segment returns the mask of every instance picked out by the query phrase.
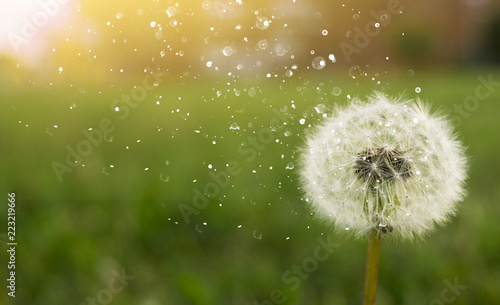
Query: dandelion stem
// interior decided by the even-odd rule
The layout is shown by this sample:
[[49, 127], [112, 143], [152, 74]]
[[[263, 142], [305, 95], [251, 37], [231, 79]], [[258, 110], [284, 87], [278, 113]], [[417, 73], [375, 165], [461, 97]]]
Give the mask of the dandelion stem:
[[366, 263], [365, 280], [364, 290], [363, 305], [371, 305], [375, 304], [378, 272], [380, 250], [381, 234], [380, 230], [373, 229], [370, 234], [368, 243], [368, 247]]

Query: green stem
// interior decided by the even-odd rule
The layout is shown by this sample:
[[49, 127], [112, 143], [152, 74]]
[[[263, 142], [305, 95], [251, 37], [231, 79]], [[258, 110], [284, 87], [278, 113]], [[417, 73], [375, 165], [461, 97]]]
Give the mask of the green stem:
[[380, 230], [373, 229], [370, 234], [368, 244], [368, 249], [366, 262], [365, 281], [364, 290], [363, 305], [375, 305], [378, 271], [380, 250], [381, 234]]

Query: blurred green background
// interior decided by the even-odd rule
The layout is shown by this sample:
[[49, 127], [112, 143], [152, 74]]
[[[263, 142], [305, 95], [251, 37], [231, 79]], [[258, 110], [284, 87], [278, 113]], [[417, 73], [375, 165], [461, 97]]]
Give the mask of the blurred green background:
[[[140, 4], [111, 2], [99, 10], [97, 1], [70, 3], [65, 6], [66, 23], [70, 31], [87, 34], [87, 21], [97, 41], [67, 44], [65, 26], [51, 33], [45, 45], [13, 54], [6, 51], [0, 61], [0, 138], [2, 142], [0, 184], [6, 203], [8, 192], [16, 192], [16, 281], [16, 299], [8, 297], [6, 285], [1, 285], [1, 304], [91, 304], [90, 297], [97, 304], [267, 304], [276, 289], [283, 291], [284, 304], [361, 304], [367, 243], [334, 232], [332, 227], [318, 222], [308, 213], [298, 182], [298, 153], [308, 129], [319, 123], [336, 106], [378, 90], [394, 96], [424, 99], [451, 119], [466, 146], [471, 165], [467, 188], [469, 193], [452, 222], [420, 241], [382, 242], [377, 304], [500, 304], [500, 227], [499, 130], [500, 70], [498, 63], [498, 26], [493, 3], [426, 4], [425, 10], [402, 0], [404, 12], [348, 62], [338, 43], [351, 40], [344, 30], [364, 26], [370, 19], [370, 12], [387, 8], [387, 2], [378, 1], [366, 7], [359, 1], [346, 5], [316, 1], [291, 9], [295, 4], [284, 1], [246, 3], [213, 1]], [[312, 258], [320, 237], [339, 246], [311, 272], [291, 282], [282, 279]], [[7, 279], [6, 205], [0, 209], [1, 279]], [[67, 162], [68, 151], [81, 148], [89, 133], [95, 136], [90, 152], [71, 167]], [[440, 21], [423, 15], [438, 16], [447, 7], [450, 13], [435, 32], [419, 25]], [[133, 109], [122, 97], [146, 92], [144, 97]], [[251, 29], [262, 21], [258, 16], [273, 20], [268, 29]], [[102, 121], [110, 121], [112, 132], [99, 137]], [[117, 47], [112, 40], [116, 34], [133, 41]], [[323, 68], [315, 69], [312, 60], [321, 55], [326, 62]], [[65, 166], [68, 171], [58, 175], [54, 164]], [[471, 21], [469, 31], [453, 25]], [[270, 48], [258, 49], [259, 41], [265, 39]], [[453, 292], [449, 284], [458, 283], [462, 288]], [[25, 57], [37, 54], [36, 65]], [[193, 200], [206, 206], [194, 210]], [[113, 20], [113, 29], [106, 30], [107, 20]], [[121, 283], [116, 272], [128, 275]], [[287, 55], [279, 56], [281, 43]], [[223, 175], [226, 183], [217, 182]], [[233, 31], [238, 24], [244, 29]]]

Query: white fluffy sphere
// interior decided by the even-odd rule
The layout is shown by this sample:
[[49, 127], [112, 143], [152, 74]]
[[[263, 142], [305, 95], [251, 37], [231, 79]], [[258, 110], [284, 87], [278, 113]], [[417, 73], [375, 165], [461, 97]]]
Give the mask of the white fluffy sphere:
[[375, 228], [394, 237], [411, 238], [424, 235], [437, 225], [445, 223], [456, 210], [457, 202], [463, 199], [465, 193], [463, 188], [466, 177], [467, 162], [462, 144], [456, 138], [449, 123], [441, 116], [431, 114], [421, 101], [391, 99], [380, 93], [376, 93], [365, 102], [356, 101], [343, 109], [338, 109], [309, 136], [302, 154], [301, 181], [309, 203], [316, 215], [333, 223], [339, 230], [346, 230], [362, 237]]

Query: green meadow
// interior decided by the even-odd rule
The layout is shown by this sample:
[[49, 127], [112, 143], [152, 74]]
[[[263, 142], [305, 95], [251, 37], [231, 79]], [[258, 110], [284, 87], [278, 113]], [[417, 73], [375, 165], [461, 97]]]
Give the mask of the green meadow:
[[[23, 87], [2, 85], [0, 118], [1, 162], [0, 183], [5, 204], [1, 210], [1, 304], [202, 304], [361, 304], [367, 242], [336, 232], [332, 226], [319, 222], [308, 212], [299, 183], [299, 150], [306, 134], [338, 105], [345, 105], [349, 99], [363, 98], [374, 90], [429, 101], [432, 110], [448, 115], [466, 146], [470, 162], [467, 197], [450, 223], [420, 241], [383, 241], [381, 249], [377, 304], [496, 304], [500, 302], [500, 225], [500, 161], [500, 70], [479, 69], [418, 72], [411, 77], [404, 71], [354, 79], [322, 73], [286, 78], [263, 78], [259, 80], [202, 78], [196, 80], [167, 77], [157, 87], [146, 91], [143, 101], [127, 103], [123, 96], [131, 95], [141, 79], [105, 85], [36, 84]], [[7, 297], [8, 260], [6, 227], [8, 195], [11, 191], [16, 193], [16, 298]]]

